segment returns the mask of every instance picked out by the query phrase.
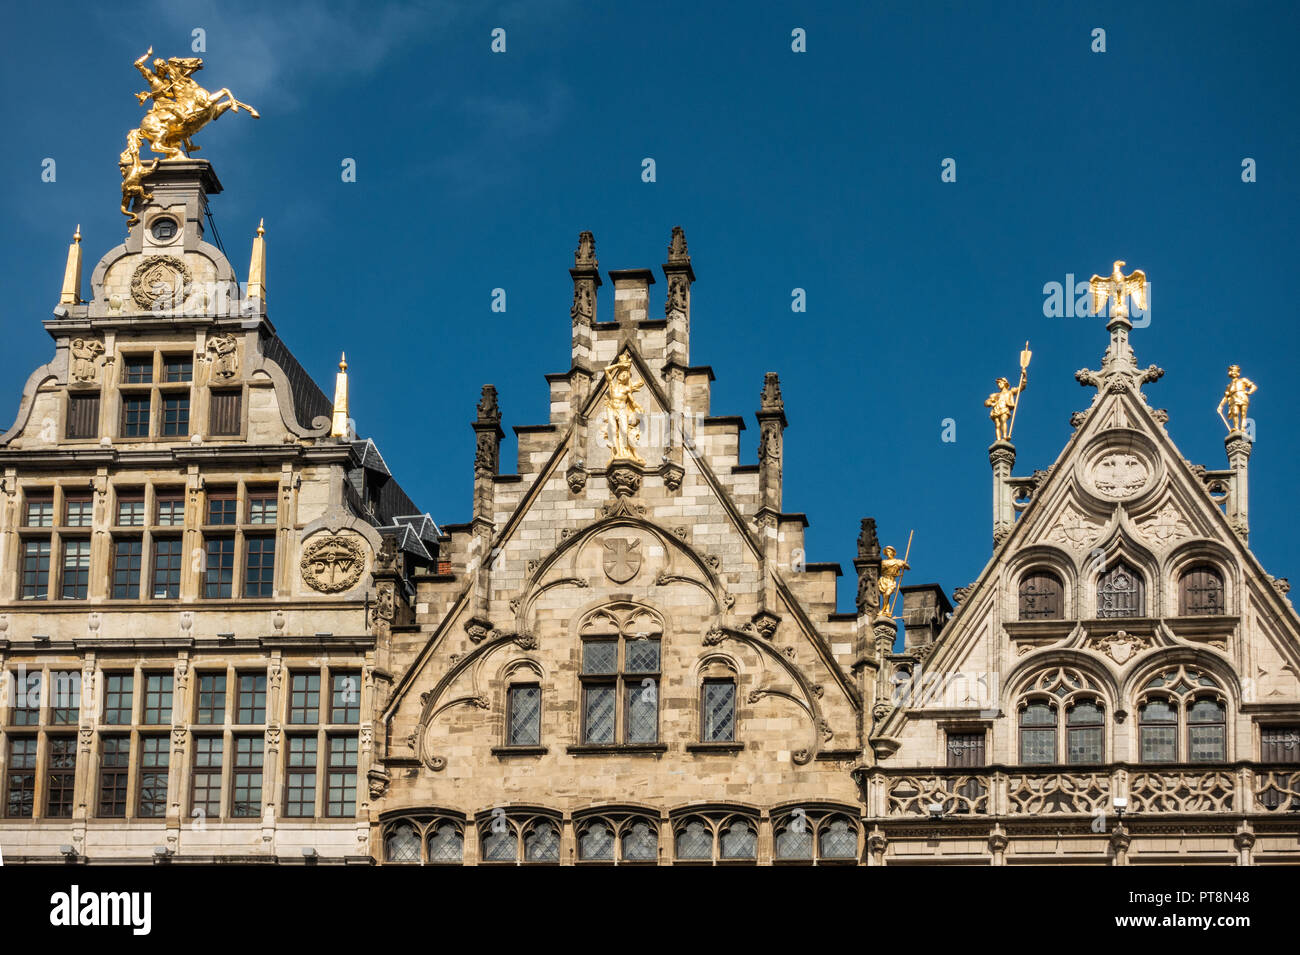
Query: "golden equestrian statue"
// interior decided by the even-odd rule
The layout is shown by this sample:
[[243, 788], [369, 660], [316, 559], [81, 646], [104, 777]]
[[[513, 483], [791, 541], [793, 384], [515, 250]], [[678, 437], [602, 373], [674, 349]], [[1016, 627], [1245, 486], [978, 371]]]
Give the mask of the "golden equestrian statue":
[[1128, 318], [1128, 310], [1127, 299], [1131, 296], [1140, 311], [1147, 307], [1147, 283], [1145, 273], [1141, 270], [1135, 270], [1128, 276], [1123, 276], [1122, 269], [1126, 262], [1118, 259], [1113, 265], [1113, 272], [1108, 278], [1094, 274], [1090, 281], [1090, 289], [1092, 296], [1092, 310], [1094, 315], [1100, 316], [1107, 302], [1113, 300], [1110, 313], [1111, 318]]
[[635, 445], [640, 439], [638, 422], [643, 409], [635, 400], [634, 393], [645, 385], [643, 381], [631, 382], [631, 357], [626, 351], [622, 356], [605, 369], [608, 389], [605, 401], [605, 423], [602, 429], [602, 435], [612, 453], [610, 461], [627, 460], [640, 465], [646, 464], [636, 450]]
[[[1231, 433], [1244, 431], [1244, 423], [1248, 413], [1250, 398], [1257, 390], [1257, 385], [1249, 379], [1241, 376], [1240, 367], [1234, 363], [1228, 370], [1230, 381], [1216, 409]], [[1223, 406], [1228, 404], [1228, 411], [1231, 421], [1223, 415]]]
[[190, 137], [228, 110], [237, 112], [243, 107], [255, 120], [260, 115], [251, 105], [238, 101], [226, 87], [210, 94], [191, 77], [204, 66], [200, 58], [154, 58], [151, 69], [144, 63], [153, 52], [151, 48], [133, 64], [148, 83], [149, 89], [135, 95], [139, 103], [153, 102], [137, 129], [128, 132], [127, 149], [120, 160], [123, 176], [123, 210], [133, 225], [137, 218], [126, 207], [130, 198], [137, 198], [137, 206], [146, 196], [139, 181], [140, 169], [139, 150], [142, 142], [147, 142], [153, 152], [162, 154], [164, 160], [187, 158], [187, 151], [199, 150]]

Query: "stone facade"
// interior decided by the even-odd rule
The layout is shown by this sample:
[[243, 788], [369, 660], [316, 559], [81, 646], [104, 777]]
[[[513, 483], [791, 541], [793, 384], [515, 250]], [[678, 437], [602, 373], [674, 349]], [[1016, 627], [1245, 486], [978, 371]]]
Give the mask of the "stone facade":
[[[288, 351], [269, 319], [262, 280], [241, 292], [227, 257], [204, 237], [207, 203], [221, 188], [208, 162], [167, 162], [151, 180], [153, 196], [125, 241], [97, 262], [85, 302], [74, 274], [47, 327], [55, 356], [29, 377], [14, 425], [0, 437], [0, 544], [6, 573], [0, 576], [0, 663], [3, 667], [5, 792], [0, 834], [7, 860], [302, 859], [307, 848], [322, 860], [366, 859], [369, 836], [368, 787], [375, 644], [393, 618], [392, 590], [409, 586], [410, 571], [436, 565], [437, 529], [402, 493], [371, 442], [330, 435], [331, 403]], [[250, 272], [263, 276], [264, 242], [259, 229]], [[70, 272], [79, 272], [80, 247], [70, 254]], [[387, 592], [389, 618], [377, 615]]]

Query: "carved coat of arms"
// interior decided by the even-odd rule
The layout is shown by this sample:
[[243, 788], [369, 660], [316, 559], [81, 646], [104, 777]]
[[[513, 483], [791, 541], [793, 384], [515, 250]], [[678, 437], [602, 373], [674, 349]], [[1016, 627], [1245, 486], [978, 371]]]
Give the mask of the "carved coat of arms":
[[616, 583], [624, 583], [632, 579], [641, 568], [642, 558], [639, 540], [622, 538], [602, 540], [604, 550], [603, 569], [607, 577]]
[[304, 548], [300, 564], [303, 579], [312, 589], [326, 593], [336, 593], [350, 589], [360, 578], [365, 566], [365, 555], [361, 545], [355, 538], [339, 535], [330, 535], [311, 542]]
[[1135, 455], [1124, 453], [1112, 453], [1103, 458], [1097, 467], [1094, 476], [1094, 483], [1098, 490], [1109, 496], [1122, 498], [1131, 496], [1144, 487], [1148, 479], [1148, 470], [1145, 464]]

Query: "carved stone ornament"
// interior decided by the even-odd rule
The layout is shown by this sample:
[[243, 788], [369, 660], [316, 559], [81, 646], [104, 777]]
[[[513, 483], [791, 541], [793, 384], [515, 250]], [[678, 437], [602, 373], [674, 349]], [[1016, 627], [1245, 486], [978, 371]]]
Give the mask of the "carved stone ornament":
[[314, 540], [305, 546], [300, 563], [303, 581], [314, 590], [325, 593], [336, 593], [348, 590], [358, 582], [365, 568], [365, 552], [360, 541], [354, 537], [341, 535], [330, 535]]
[[70, 348], [72, 358], [71, 371], [71, 377], [74, 382], [93, 382], [97, 376], [97, 359], [105, 351], [104, 344], [94, 339], [88, 339], [78, 338], [71, 341]]
[[206, 347], [206, 354], [211, 365], [212, 377], [221, 380], [229, 380], [238, 376], [238, 345], [236, 337], [231, 334], [209, 338]]
[[1152, 644], [1149, 638], [1121, 630], [1106, 637], [1092, 640], [1090, 644], [1091, 648], [1105, 654], [1118, 664], [1122, 665], [1138, 654], [1150, 648]]
[[607, 478], [610, 488], [614, 494], [620, 497], [627, 497], [635, 494], [640, 490], [642, 479], [640, 470], [630, 467], [619, 466], [610, 469], [607, 474]]
[[1102, 457], [1091, 472], [1092, 485], [1103, 495], [1115, 499], [1125, 499], [1133, 497], [1147, 485], [1150, 477], [1150, 470], [1146, 463], [1137, 455], [1124, 451], [1113, 451]]
[[464, 627], [471, 642], [477, 644], [481, 642], [492, 633], [492, 625], [490, 621], [483, 618], [474, 617], [464, 623]]
[[641, 541], [637, 539], [621, 538], [612, 538], [601, 540], [604, 551], [602, 566], [605, 574], [614, 583], [623, 584], [634, 578], [642, 565]]
[[568, 468], [566, 472], [566, 479], [571, 492], [575, 494], [581, 493], [585, 487], [587, 482], [587, 470], [582, 466], [575, 463]]
[[1174, 543], [1189, 537], [1193, 534], [1190, 527], [1182, 518], [1178, 511], [1172, 504], [1166, 503], [1155, 516], [1138, 524], [1140, 532], [1151, 540], [1163, 544]]
[[131, 295], [136, 304], [144, 309], [153, 309], [156, 305], [162, 308], [175, 308], [180, 306], [188, 296], [192, 282], [192, 276], [189, 268], [183, 260], [174, 256], [160, 255], [145, 258], [135, 269], [131, 281]]
[[667, 490], [671, 492], [677, 491], [681, 486], [684, 476], [684, 467], [671, 462], [663, 464], [661, 470], [661, 474], [664, 485]]
[[1101, 524], [1080, 513], [1068, 504], [1059, 521], [1049, 530], [1049, 539], [1056, 543], [1076, 548], [1089, 548], [1096, 541], [1102, 528]]

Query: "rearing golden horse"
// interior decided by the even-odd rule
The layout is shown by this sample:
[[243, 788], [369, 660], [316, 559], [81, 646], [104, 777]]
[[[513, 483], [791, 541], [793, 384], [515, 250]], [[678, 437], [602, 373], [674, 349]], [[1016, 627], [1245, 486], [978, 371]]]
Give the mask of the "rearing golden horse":
[[237, 100], [226, 87], [211, 94], [192, 79], [192, 74], [203, 67], [202, 59], [193, 57], [185, 58], [153, 59], [152, 70], [144, 62], [153, 53], [151, 48], [133, 64], [149, 83], [149, 90], [135, 94], [140, 102], [153, 101], [152, 107], [139, 126], [140, 134], [154, 152], [162, 154], [165, 159], [186, 158], [187, 152], [200, 149], [190, 141], [195, 133], [228, 110], [238, 112], [242, 106], [254, 119], [259, 118], [259, 113], [250, 105]]

